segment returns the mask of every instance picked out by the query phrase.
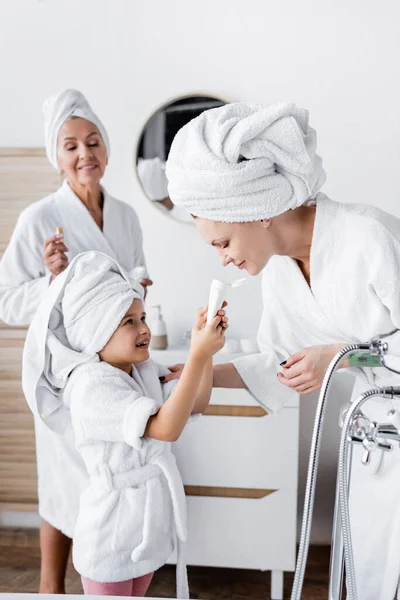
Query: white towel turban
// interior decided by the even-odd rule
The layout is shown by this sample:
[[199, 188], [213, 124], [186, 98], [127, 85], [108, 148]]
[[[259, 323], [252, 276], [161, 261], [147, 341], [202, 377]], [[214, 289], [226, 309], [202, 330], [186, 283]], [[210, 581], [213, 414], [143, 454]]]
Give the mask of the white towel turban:
[[69, 419], [69, 414], [63, 403], [62, 396], [67, 380], [74, 368], [82, 364], [99, 360], [98, 353], [110, 339], [135, 298], [143, 299], [143, 289], [137, 281], [133, 279], [111, 258], [101, 252], [89, 251], [76, 256], [65, 271], [56, 278], [47, 291], [29, 328], [23, 353], [23, 389], [31, 409], [53, 430], [63, 432]]
[[92, 110], [88, 102], [83, 94], [77, 90], [71, 89], [66, 89], [60, 93], [47, 99], [44, 103], [43, 108], [43, 112], [45, 116], [45, 143], [47, 156], [50, 162], [56, 169], [58, 168], [57, 155], [57, 144], [58, 134], [62, 126], [66, 120], [72, 117], [78, 117], [83, 118], [96, 125], [99, 131], [105, 145], [108, 158], [110, 155], [110, 146], [107, 133], [101, 121]]
[[289, 103], [282, 103], [272, 106], [247, 103], [235, 103], [206, 111], [179, 130], [172, 144], [166, 167], [170, 197], [173, 203], [184, 208], [193, 215], [218, 222], [249, 222], [273, 217], [303, 204], [319, 191], [326, 179], [321, 159], [316, 153], [316, 132], [308, 125], [308, 112]]
[[101, 351], [113, 334], [135, 298], [141, 298], [140, 294], [117, 272], [112, 268], [112, 264], [103, 257], [95, 256], [92, 261], [92, 257], [86, 257], [75, 264], [74, 272], [72, 277], [65, 287], [61, 303], [65, 329], [68, 341], [72, 349], [87, 354], [93, 354]]

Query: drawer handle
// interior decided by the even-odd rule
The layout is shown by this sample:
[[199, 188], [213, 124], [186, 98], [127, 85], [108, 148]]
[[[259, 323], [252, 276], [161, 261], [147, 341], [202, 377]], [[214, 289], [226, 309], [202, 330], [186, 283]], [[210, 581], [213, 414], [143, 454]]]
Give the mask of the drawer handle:
[[221, 416], [244, 417], [262, 417], [268, 415], [267, 411], [261, 407], [255, 406], [248, 406], [226, 405], [211, 404], [207, 408], [203, 414], [206, 416]]
[[242, 488], [217, 487], [207, 486], [196, 486], [187, 485], [183, 487], [187, 496], [216, 497], [238, 498], [253, 499], [261, 499], [277, 491], [274, 489]]

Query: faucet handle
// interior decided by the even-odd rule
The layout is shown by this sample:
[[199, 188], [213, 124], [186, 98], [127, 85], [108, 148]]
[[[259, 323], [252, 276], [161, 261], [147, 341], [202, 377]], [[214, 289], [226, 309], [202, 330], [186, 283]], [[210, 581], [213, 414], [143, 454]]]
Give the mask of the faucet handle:
[[362, 456], [361, 461], [362, 464], [366, 466], [370, 463], [371, 457], [371, 451], [367, 450], [366, 449]]
[[365, 449], [365, 451], [362, 456], [361, 461], [363, 465], [367, 465], [370, 463], [371, 457], [371, 453], [375, 451], [378, 447], [378, 443], [376, 441], [373, 437], [368, 436], [363, 439], [362, 444]]

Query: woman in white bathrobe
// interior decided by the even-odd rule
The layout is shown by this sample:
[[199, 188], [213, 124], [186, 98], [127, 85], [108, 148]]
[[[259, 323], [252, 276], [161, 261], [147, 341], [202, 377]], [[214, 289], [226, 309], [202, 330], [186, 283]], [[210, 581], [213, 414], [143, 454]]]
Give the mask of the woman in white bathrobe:
[[[136, 213], [131, 206], [110, 196], [100, 183], [106, 167], [110, 151], [108, 137], [102, 124], [82, 94], [75, 90], [67, 90], [47, 100], [44, 106], [46, 151], [51, 164], [65, 176], [64, 184], [53, 194], [31, 205], [21, 213], [9, 244], [0, 263], [0, 319], [11, 325], [24, 325], [30, 323], [42, 298], [50, 283], [78, 253], [88, 250], [99, 250], [114, 258], [130, 273], [139, 267], [138, 274], [143, 285], [151, 284], [146, 272], [141, 229]], [[74, 525], [76, 520], [80, 493], [88, 480], [82, 460], [73, 445], [72, 432], [61, 438], [52, 434], [40, 421], [35, 421], [38, 471], [39, 512], [43, 520], [41, 528], [41, 578], [40, 591], [44, 593], [63, 593], [65, 573]], [[55, 235], [57, 227], [62, 227], [65, 237]]]
[[[170, 197], [175, 204], [186, 208], [195, 218], [196, 226], [207, 243], [216, 248], [224, 266], [232, 264], [254, 275], [262, 273], [263, 312], [258, 335], [260, 353], [214, 367], [214, 386], [245, 388], [269, 411], [277, 412], [293, 393], [307, 394], [319, 389], [329, 362], [340, 349], [349, 343], [367, 341], [400, 329], [400, 220], [378, 209], [360, 204], [341, 204], [326, 197], [320, 190], [325, 180], [321, 161], [316, 152], [316, 134], [308, 125], [308, 112], [286, 103], [273, 106], [238, 103], [207, 111], [179, 131], [172, 145], [167, 165]], [[390, 600], [395, 596], [400, 574], [400, 461], [398, 452], [385, 453], [381, 465], [378, 451], [367, 468], [360, 464], [361, 449], [355, 448], [355, 465], [351, 498], [351, 517], [359, 598], [363, 600]], [[372, 385], [398, 384], [400, 380], [384, 369], [357, 369], [350, 370], [357, 376], [357, 393]], [[373, 419], [384, 420], [392, 402], [371, 401], [366, 409]], [[400, 331], [390, 337], [392, 351], [400, 357]]]

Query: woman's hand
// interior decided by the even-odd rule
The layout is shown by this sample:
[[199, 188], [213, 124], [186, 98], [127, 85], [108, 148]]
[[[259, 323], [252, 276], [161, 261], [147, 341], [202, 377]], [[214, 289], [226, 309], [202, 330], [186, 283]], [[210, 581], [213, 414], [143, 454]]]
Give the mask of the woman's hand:
[[67, 268], [69, 263], [68, 258], [65, 253], [68, 249], [64, 243], [64, 238], [62, 234], [58, 234], [53, 236], [44, 242], [44, 247], [43, 260], [45, 265], [52, 275], [50, 281], [53, 281], [53, 279]]
[[170, 373], [160, 378], [161, 383], [167, 383], [172, 380], [177, 379], [179, 379], [181, 375], [185, 365], [183, 364], [177, 364], [172, 366], [166, 367], [169, 369]]
[[305, 348], [293, 355], [282, 365], [283, 373], [278, 373], [278, 377], [280, 382], [298, 393], [304, 394], [308, 394], [320, 389], [326, 371], [332, 359], [345, 345], [343, 344], [331, 344], [329, 345], [321, 345]]

